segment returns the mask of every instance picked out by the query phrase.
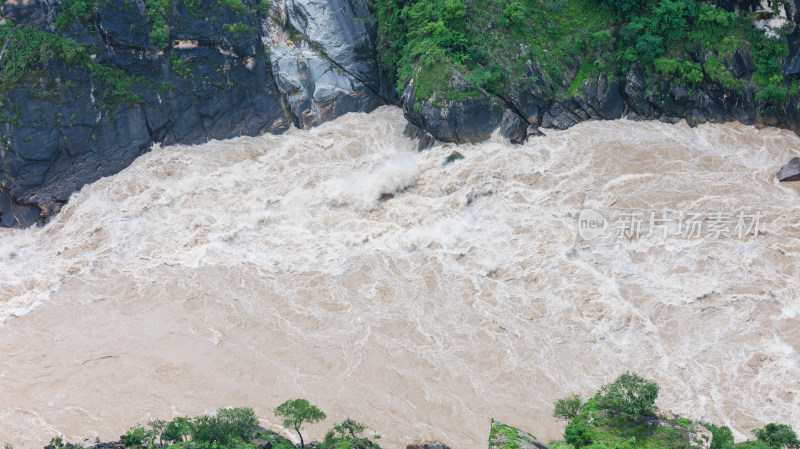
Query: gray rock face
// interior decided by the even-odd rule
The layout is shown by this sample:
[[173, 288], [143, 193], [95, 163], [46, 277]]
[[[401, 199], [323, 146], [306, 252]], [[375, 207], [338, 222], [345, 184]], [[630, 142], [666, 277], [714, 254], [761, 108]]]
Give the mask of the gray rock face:
[[42, 26], [52, 24], [55, 20], [62, 0], [7, 0], [5, 4], [2, 8], [2, 15], [10, 19], [16, 23], [29, 26]]
[[383, 100], [360, 81], [349, 76], [337, 66], [311, 49], [308, 43], [302, 41], [294, 45], [277, 47], [272, 48], [274, 74], [277, 85], [289, 107], [295, 126], [302, 128], [312, 127], [333, 119], [349, 112], [368, 112], [383, 104]]
[[287, 0], [286, 11], [289, 22], [296, 30], [303, 34], [342, 70], [375, 92], [380, 92], [380, 80], [374, 53], [376, 37], [375, 30], [366, 19], [370, 16], [368, 5], [362, 0]]
[[776, 175], [777, 179], [781, 182], [796, 181], [800, 181], [800, 157], [795, 157], [788, 163], [780, 169], [780, 170]]

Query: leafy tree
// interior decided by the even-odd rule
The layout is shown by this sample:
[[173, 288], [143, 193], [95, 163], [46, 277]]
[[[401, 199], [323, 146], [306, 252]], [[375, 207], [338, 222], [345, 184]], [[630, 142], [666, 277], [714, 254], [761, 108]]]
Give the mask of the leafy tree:
[[764, 428], [752, 431], [758, 441], [765, 442], [771, 449], [800, 449], [800, 442], [796, 434], [790, 426], [783, 424], [768, 423]]
[[192, 422], [189, 418], [183, 417], [176, 417], [166, 425], [162, 435], [162, 438], [167, 441], [176, 442], [186, 441], [192, 432]]
[[209, 448], [227, 443], [231, 436], [222, 431], [219, 418], [217, 416], [203, 415], [193, 417], [191, 431], [191, 437], [193, 442], [197, 443], [200, 447]]
[[288, 400], [277, 407], [274, 412], [276, 416], [282, 418], [282, 422], [283, 426], [292, 428], [297, 432], [301, 442], [301, 448], [304, 447], [304, 441], [300, 431], [303, 425], [307, 423], [315, 423], [326, 419], [326, 414], [316, 407], [312, 405], [305, 399], [295, 399], [293, 400]]
[[159, 419], [148, 421], [148, 425], [153, 432], [154, 439], [157, 434], [159, 438], [159, 444], [163, 446], [163, 433], [167, 425], [166, 421]]
[[56, 448], [60, 448], [64, 446], [63, 438], [60, 436], [56, 436], [50, 439], [50, 446], [52, 446]]
[[659, 392], [659, 387], [655, 382], [649, 381], [639, 376], [635, 373], [626, 372], [617, 378], [613, 383], [603, 386], [597, 394], [598, 401], [607, 409], [617, 411], [626, 415], [631, 419], [635, 419], [647, 415], [654, 404]]
[[582, 403], [580, 396], [577, 393], [569, 397], [557, 400], [554, 406], [553, 417], [557, 418], [557, 419], [569, 421], [578, 416]]
[[358, 434], [362, 433], [366, 428], [365, 424], [359, 422], [352, 419], [349, 417], [339, 424], [336, 424], [332, 430], [337, 433], [342, 437], [350, 436], [352, 438], [356, 438]]

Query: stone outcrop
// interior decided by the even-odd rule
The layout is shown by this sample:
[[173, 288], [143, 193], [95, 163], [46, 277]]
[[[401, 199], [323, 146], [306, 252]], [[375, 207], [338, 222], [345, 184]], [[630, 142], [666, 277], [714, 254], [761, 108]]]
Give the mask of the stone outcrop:
[[413, 76], [409, 81], [402, 94], [402, 102], [405, 115], [410, 122], [434, 136], [438, 139], [446, 142], [463, 143], [485, 140], [500, 125], [505, 108], [497, 98], [480, 89], [475, 89], [468, 85], [462, 74], [453, 69], [449, 86], [459, 99], [430, 97], [421, 101], [417, 100]]

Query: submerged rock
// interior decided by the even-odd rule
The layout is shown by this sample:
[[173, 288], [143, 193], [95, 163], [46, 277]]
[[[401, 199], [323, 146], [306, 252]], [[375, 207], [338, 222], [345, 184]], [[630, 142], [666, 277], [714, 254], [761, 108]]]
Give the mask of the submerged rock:
[[442, 165], [447, 165], [454, 162], [458, 160], [464, 159], [463, 155], [457, 151], [453, 151], [444, 161]]
[[795, 157], [788, 163], [780, 169], [780, 170], [776, 175], [778, 181], [783, 182], [796, 181], [800, 181], [800, 157]]

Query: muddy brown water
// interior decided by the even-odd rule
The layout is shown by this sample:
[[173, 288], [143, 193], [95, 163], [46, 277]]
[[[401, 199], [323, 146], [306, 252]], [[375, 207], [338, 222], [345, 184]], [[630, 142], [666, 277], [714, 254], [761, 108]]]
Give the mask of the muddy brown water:
[[[0, 440], [22, 448], [40, 447], [58, 433], [70, 440], [113, 439], [135, 422], [208, 412], [222, 406], [251, 406], [267, 427], [280, 430], [271, 410], [286, 399], [305, 396], [329, 414], [327, 422], [308, 428], [307, 439], [319, 439], [332, 424], [349, 416], [369, 424], [387, 449], [421, 439], [441, 439], [456, 449], [484, 448], [491, 417], [523, 428], [546, 440], [558, 437], [564, 426], [550, 418], [553, 400], [574, 392], [587, 395], [629, 369], [660, 383], [659, 408], [732, 427], [740, 440], [768, 421], [800, 424], [800, 184], [778, 184], [772, 175], [800, 150], [800, 138], [791, 132], [732, 124], [690, 127], [652, 122], [589, 122], [513, 147], [500, 139], [456, 148], [465, 158], [443, 167], [442, 162], [456, 147], [448, 144], [419, 154], [403, 133], [402, 111], [387, 106], [369, 114], [352, 114], [309, 131], [293, 130], [284, 135], [234, 139], [190, 147], [156, 148], [124, 171], [84, 187], [45, 228], [0, 231]], [[724, 214], [733, 235], [682, 235], [678, 218], [689, 212]], [[651, 212], [671, 216], [662, 233], [618, 234], [627, 213], [640, 213], [646, 226]], [[608, 230], [590, 241], [580, 237], [581, 210], [592, 209], [607, 219]], [[733, 231], [738, 215], [760, 218], [757, 231], [741, 236]]]

